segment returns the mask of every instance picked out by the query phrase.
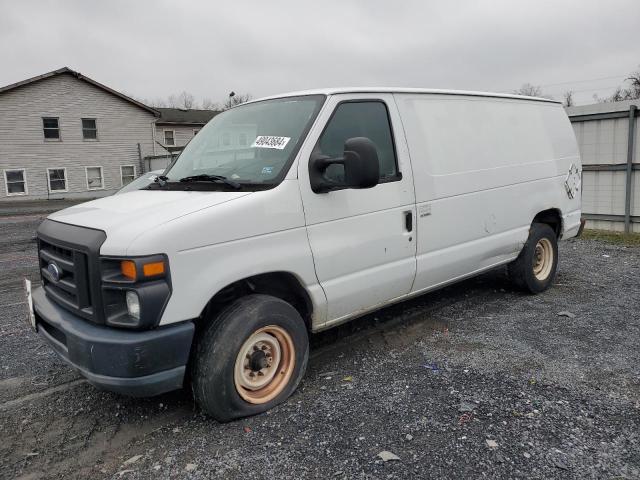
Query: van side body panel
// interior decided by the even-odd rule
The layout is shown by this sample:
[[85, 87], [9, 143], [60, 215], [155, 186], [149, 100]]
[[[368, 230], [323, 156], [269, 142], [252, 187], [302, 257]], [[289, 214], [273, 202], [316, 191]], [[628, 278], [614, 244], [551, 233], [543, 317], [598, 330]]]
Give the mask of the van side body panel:
[[412, 292], [424, 291], [515, 259], [526, 241], [530, 224], [537, 213], [549, 209], [559, 209], [563, 219], [563, 238], [576, 234], [580, 218], [580, 195], [570, 200], [563, 184], [572, 164], [581, 168], [577, 146], [568, 118], [559, 104], [512, 99], [418, 94], [396, 94], [411, 158], [416, 188], [417, 216], [417, 273]]

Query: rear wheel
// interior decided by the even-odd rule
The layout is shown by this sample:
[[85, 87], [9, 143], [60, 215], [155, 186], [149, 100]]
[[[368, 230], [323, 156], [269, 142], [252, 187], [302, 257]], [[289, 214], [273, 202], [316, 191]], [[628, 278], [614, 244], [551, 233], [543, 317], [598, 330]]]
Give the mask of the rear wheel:
[[285, 301], [266, 295], [250, 295], [237, 300], [224, 310], [204, 332], [197, 346], [193, 365], [192, 384], [195, 400], [205, 412], [221, 422], [261, 413], [286, 400], [295, 390], [304, 374], [308, 358], [308, 338], [305, 323], [297, 311]]
[[531, 226], [528, 239], [517, 259], [509, 265], [509, 275], [513, 282], [520, 288], [533, 293], [541, 293], [550, 287], [556, 275], [558, 260], [557, 238], [555, 232], [548, 224], [535, 223]]

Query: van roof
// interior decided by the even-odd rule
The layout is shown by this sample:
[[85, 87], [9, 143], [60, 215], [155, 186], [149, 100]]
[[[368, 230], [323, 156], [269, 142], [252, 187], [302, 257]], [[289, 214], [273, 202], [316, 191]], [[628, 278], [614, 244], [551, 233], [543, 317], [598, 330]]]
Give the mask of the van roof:
[[544, 98], [501, 93], [440, 89], [410, 88], [380, 87], [336, 87], [292, 92], [269, 96], [251, 100], [249, 103], [265, 100], [287, 97], [311, 95], [327, 95], [353, 93], [411, 93], [449, 95], [473, 96], [514, 99], [519, 100], [537, 101], [560, 104], [560, 101]]

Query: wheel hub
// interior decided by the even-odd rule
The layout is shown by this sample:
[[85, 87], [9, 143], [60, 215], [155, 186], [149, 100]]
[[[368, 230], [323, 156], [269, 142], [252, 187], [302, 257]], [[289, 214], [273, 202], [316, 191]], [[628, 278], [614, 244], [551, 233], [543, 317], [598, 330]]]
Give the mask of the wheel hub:
[[278, 340], [273, 336], [265, 332], [255, 332], [244, 344], [240, 350], [236, 364], [235, 375], [236, 382], [241, 387], [250, 391], [256, 391], [266, 386], [273, 378], [275, 374], [279, 363], [281, 359], [281, 350]]
[[278, 326], [268, 326], [255, 331], [244, 343], [238, 352], [234, 370], [234, 381], [238, 394], [247, 402], [257, 404], [265, 403], [276, 397], [288, 384], [295, 366], [295, 350], [291, 336], [282, 328]]
[[261, 349], [250, 354], [249, 362], [249, 366], [252, 371], [257, 372], [263, 369], [268, 367], [268, 358], [266, 354]]
[[533, 272], [535, 277], [540, 281], [546, 280], [552, 270], [554, 259], [554, 253], [552, 243], [546, 238], [542, 238], [537, 243], [534, 251], [533, 260]]

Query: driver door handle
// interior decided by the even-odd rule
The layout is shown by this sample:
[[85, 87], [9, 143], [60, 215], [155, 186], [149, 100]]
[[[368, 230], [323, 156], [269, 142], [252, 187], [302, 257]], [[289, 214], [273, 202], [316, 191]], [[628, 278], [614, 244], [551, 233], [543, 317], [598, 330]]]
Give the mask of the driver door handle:
[[404, 212], [405, 218], [405, 228], [407, 232], [412, 232], [413, 228], [413, 212], [411, 211], [406, 211]]

